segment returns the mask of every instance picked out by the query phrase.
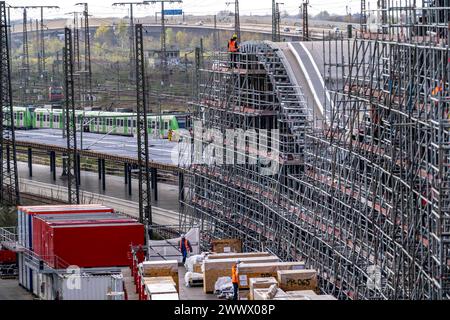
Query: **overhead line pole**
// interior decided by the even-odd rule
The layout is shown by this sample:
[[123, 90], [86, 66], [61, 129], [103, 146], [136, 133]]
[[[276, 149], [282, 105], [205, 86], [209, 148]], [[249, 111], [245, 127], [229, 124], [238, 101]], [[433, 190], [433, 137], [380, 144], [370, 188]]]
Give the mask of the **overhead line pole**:
[[277, 25], [276, 8], [276, 0], [272, 0], [272, 42], [276, 42], [277, 40], [277, 34], [276, 36], [277, 30]]
[[91, 108], [93, 106], [92, 89], [92, 70], [91, 63], [90, 40], [89, 18], [88, 3], [84, 2], [82, 3], [77, 3], [74, 5], [84, 7], [83, 13], [84, 19], [85, 41], [85, 75], [86, 81], [88, 88], [88, 94], [90, 103], [89, 104]]
[[238, 42], [242, 41], [241, 40], [241, 36], [240, 21], [240, 13], [239, 4], [239, 0], [235, 0], [234, 2], [226, 2], [226, 5], [234, 4], [235, 6], [234, 12], [235, 20], [235, 32], [238, 38]]
[[73, 42], [71, 30], [65, 27], [64, 65], [65, 91], [65, 97], [66, 101], [65, 106], [65, 115], [67, 147], [68, 150], [67, 155], [67, 162], [66, 160], [67, 170], [68, 200], [69, 204], [80, 204], [79, 191], [78, 158], [76, 127], [74, 85], [74, 72], [73, 67], [74, 63], [73, 58]]
[[18, 9], [22, 9], [25, 11], [28, 9], [40, 9], [40, 28], [36, 27], [37, 41], [38, 69], [39, 75], [44, 77], [46, 81], [48, 79], [45, 75], [46, 70], [45, 55], [45, 48], [44, 15], [44, 9], [60, 9], [60, 6], [40, 6], [32, 5], [30, 6], [11, 6], [10, 8]]
[[303, 41], [308, 41], [310, 40], [309, 33], [309, 21], [308, 12], [309, 0], [304, 0], [302, 5], [303, 17]]
[[80, 42], [79, 39], [79, 16], [77, 16], [83, 12], [72, 11], [74, 12], [65, 13], [67, 14], [65, 15], [73, 15], [73, 35], [74, 41], [73, 45], [74, 57], [74, 62], [76, 66], [76, 70], [81, 70], [80, 54], [79, 47]]
[[0, 110], [0, 155], [2, 163], [0, 169], [0, 203], [14, 206], [20, 204], [19, 187], [19, 183], [17, 167], [16, 148], [15, 140], [14, 121], [13, 104], [11, 82], [11, 63], [9, 45], [9, 34], [8, 29], [10, 26], [7, 19], [6, 6], [4, 1], [0, 1], [0, 6], [0, 96], [0, 103], [2, 107]]
[[139, 171], [139, 221], [146, 226], [146, 240], [153, 238], [151, 226], [153, 222], [152, 219], [150, 175], [149, 160], [150, 160], [148, 135], [147, 112], [148, 103], [147, 98], [147, 85], [145, 73], [145, 61], [143, 43], [143, 28], [142, 24], [136, 24], [135, 29], [136, 53], [136, 66], [137, 120], [138, 159]]
[[168, 69], [167, 52], [166, 37], [165, 11], [165, 4], [168, 3], [172, 4], [177, 3], [181, 4], [184, 1], [180, 0], [158, 0], [154, 1], [144, 1], [145, 4], [152, 4], [161, 3], [161, 67], [162, 71], [161, 84], [162, 86], [166, 86], [168, 82], [168, 78], [169, 74]]
[[128, 5], [129, 7], [130, 12], [129, 31], [129, 43], [130, 51], [129, 55], [130, 63], [130, 80], [134, 81], [136, 80], [135, 71], [136, 73], [135, 58], [135, 39], [134, 16], [134, 6], [147, 5], [147, 3], [141, 2], [117, 2], [112, 4], [112, 6], [124, 6]]

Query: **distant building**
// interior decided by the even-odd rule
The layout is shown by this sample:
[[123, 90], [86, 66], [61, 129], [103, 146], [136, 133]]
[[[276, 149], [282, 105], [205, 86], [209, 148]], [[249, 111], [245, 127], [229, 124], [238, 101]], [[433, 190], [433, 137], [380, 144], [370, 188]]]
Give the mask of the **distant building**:
[[[163, 54], [161, 50], [151, 50], [146, 53], [147, 57], [149, 60], [149, 64], [154, 67], [162, 64], [162, 56]], [[166, 51], [167, 61], [168, 65], [179, 65], [181, 60], [180, 59], [180, 50], [178, 49], [167, 49]]]

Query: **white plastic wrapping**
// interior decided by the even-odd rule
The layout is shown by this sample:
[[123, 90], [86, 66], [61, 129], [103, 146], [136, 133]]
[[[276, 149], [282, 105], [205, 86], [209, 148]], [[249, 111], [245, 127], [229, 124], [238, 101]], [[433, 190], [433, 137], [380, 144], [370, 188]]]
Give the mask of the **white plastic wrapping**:
[[202, 263], [205, 258], [204, 254], [199, 254], [201, 255], [194, 255], [188, 258], [187, 259], [185, 265], [186, 271], [189, 272], [194, 272], [194, 264], [201, 263]]
[[233, 291], [233, 286], [231, 277], [222, 277], [218, 278], [215, 284], [215, 293], [221, 293]]
[[191, 272], [187, 272], [185, 275], [185, 285], [186, 287], [190, 287], [193, 282], [196, 281], [203, 281], [203, 275], [198, 273]]

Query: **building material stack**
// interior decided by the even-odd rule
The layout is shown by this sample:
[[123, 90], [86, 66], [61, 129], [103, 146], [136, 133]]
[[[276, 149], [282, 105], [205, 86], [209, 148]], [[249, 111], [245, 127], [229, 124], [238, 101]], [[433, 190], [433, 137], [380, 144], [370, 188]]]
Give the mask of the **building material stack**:
[[179, 300], [179, 286], [178, 263], [176, 260], [170, 260], [168, 261], [146, 261], [139, 264], [137, 276], [135, 284], [136, 284], [136, 292], [139, 296], [139, 300]]
[[216, 240], [212, 240], [212, 251], [215, 253], [238, 253], [242, 252], [242, 240], [238, 239], [214, 239]]
[[243, 263], [276, 263], [279, 261], [279, 257], [267, 255], [269, 256], [255, 257], [239, 257], [224, 259], [209, 259], [204, 260], [203, 265], [204, 287], [204, 293], [213, 293], [214, 291], [216, 281], [221, 277], [231, 277], [232, 266], [239, 260]]

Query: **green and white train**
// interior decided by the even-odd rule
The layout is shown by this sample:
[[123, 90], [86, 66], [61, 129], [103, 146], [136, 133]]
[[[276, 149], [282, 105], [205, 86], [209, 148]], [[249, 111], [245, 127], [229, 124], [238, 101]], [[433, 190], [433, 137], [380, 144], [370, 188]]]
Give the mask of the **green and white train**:
[[[83, 125], [84, 132], [90, 132], [94, 133], [133, 136], [137, 134], [137, 118], [135, 113], [106, 112], [102, 111], [86, 111], [76, 110], [77, 125]], [[21, 129], [63, 129], [65, 120], [62, 109], [38, 108], [14, 107], [14, 123], [16, 128]], [[148, 127], [149, 135], [157, 135], [167, 138], [170, 130], [173, 132], [178, 132], [180, 128], [176, 115], [165, 115], [157, 116], [153, 115], [148, 117]]]

